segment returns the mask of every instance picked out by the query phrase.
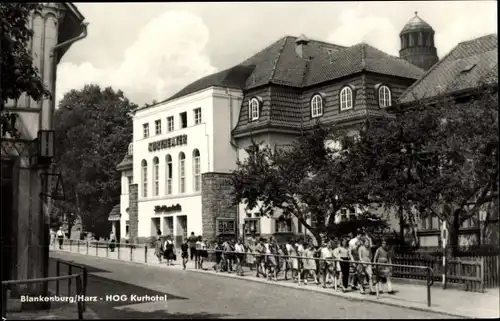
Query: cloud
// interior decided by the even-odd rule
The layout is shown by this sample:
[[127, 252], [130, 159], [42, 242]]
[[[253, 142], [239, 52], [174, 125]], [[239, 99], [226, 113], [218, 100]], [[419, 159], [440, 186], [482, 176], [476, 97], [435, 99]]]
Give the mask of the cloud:
[[345, 10], [340, 14], [339, 19], [340, 25], [327, 35], [327, 41], [340, 45], [347, 46], [351, 46], [363, 42], [375, 47], [387, 53], [394, 55], [398, 55], [399, 45], [398, 31], [388, 19], [372, 15], [362, 15], [363, 10], [359, 7]]
[[[209, 30], [201, 18], [187, 11], [168, 11], [151, 21], [140, 31], [137, 39], [125, 52], [123, 61], [115, 67], [105, 68], [96, 68], [89, 62], [78, 64], [67, 62], [61, 63], [58, 67], [58, 73], [56, 93], [56, 101], [60, 101], [65, 93], [72, 89], [81, 89], [86, 84], [94, 83], [103, 86], [111, 86], [115, 89], [121, 89], [129, 99], [136, 103], [141, 104], [155, 100], [160, 101], [167, 98], [194, 80], [217, 71], [211, 63], [206, 51], [206, 46], [209, 40]], [[107, 53], [103, 50], [102, 55]]]

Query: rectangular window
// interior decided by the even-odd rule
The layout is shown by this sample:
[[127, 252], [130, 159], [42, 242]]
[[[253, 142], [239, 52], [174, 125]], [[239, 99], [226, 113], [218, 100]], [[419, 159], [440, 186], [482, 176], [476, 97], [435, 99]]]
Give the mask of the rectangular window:
[[201, 124], [202, 120], [202, 117], [201, 108], [198, 108], [194, 109], [194, 124], [196, 125]]
[[161, 120], [159, 119], [160, 120], [155, 120], [155, 133], [156, 135], [160, 135], [161, 133]]
[[148, 138], [149, 136], [149, 125], [150, 124], [146, 123], [144, 124], [143, 125], [143, 138]]
[[172, 116], [168, 117], [167, 118], [167, 131], [170, 132], [174, 131], [174, 117]]
[[248, 235], [259, 235], [260, 233], [260, 218], [246, 218], [244, 221], [245, 234]]
[[183, 158], [179, 163], [179, 173], [180, 173], [179, 177], [180, 181], [180, 185], [179, 192], [181, 193], [185, 193], [185, 161]]
[[172, 186], [173, 168], [172, 163], [170, 160], [167, 164], [167, 180], [166, 193], [167, 195], [171, 195], [172, 193]]
[[236, 231], [235, 226], [235, 220], [233, 219], [217, 219], [217, 234], [235, 234]]
[[181, 129], [187, 127], [187, 112], [183, 112], [179, 114], [181, 125]]
[[278, 233], [289, 233], [293, 232], [292, 227], [293, 226], [291, 217], [288, 219], [277, 219], [276, 221], [275, 228], [275, 232]]

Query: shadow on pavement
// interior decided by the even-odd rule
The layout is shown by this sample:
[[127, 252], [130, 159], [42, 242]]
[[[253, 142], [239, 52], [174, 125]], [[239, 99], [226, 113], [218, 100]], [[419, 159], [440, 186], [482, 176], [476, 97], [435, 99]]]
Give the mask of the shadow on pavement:
[[177, 300], [188, 300], [188, 298], [179, 296], [169, 293], [157, 291], [142, 287], [119, 281], [111, 280], [106, 278], [93, 275], [89, 275], [87, 293], [89, 297], [96, 296], [104, 299], [97, 302], [88, 302], [87, 306], [93, 310], [100, 318], [107, 319], [137, 319], [158, 318], [162, 319], [167, 318], [172, 319], [193, 319], [218, 318], [230, 316], [226, 314], [198, 313], [169, 313], [167, 306], [164, 302], [152, 302], [150, 301], [142, 302], [118, 301], [106, 300], [105, 296], [112, 295], [121, 295], [125, 294], [129, 296], [134, 295], [139, 297], [144, 295], [153, 296], [162, 296], [166, 294], [169, 302]]
[[[49, 258], [49, 271], [51, 276], [55, 276], [56, 274], [56, 261], [59, 261], [69, 263], [73, 263], [82, 266], [86, 268], [88, 273], [110, 273], [110, 271], [100, 269], [93, 266], [83, 264], [74, 262], [75, 261], [61, 259]], [[66, 275], [68, 271], [68, 265], [64, 264], [60, 264], [60, 274], [62, 275]], [[79, 273], [79, 269], [75, 269], [71, 271], [73, 272], [71, 273]]]

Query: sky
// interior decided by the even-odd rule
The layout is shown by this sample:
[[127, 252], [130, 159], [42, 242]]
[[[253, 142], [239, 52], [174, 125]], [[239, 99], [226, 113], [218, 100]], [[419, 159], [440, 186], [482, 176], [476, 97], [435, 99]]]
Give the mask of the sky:
[[303, 34], [312, 39], [325, 41], [345, 46], [365, 42], [387, 53], [397, 56], [400, 44], [399, 33], [403, 27], [417, 12], [420, 17], [432, 26], [435, 31], [435, 42], [440, 59], [460, 42], [497, 32], [497, 1], [477, 1], [438, 1], [302, 2], [255, 2], [193, 3], [74, 3], [89, 23], [88, 37], [72, 45], [58, 66], [56, 100], [60, 101], [65, 93], [72, 89], [81, 89], [86, 84], [95, 84], [122, 90], [127, 98], [139, 105], [164, 100], [195, 80], [212, 73], [232, 67], [286, 35], [297, 36]]

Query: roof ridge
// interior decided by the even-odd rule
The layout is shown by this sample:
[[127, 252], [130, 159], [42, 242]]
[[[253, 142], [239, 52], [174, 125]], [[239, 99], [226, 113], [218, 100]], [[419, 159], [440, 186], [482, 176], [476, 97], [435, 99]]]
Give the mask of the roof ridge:
[[362, 70], [365, 70], [366, 68], [366, 43], [362, 42], [364, 43], [361, 43], [361, 64]]
[[451, 54], [457, 50], [460, 46], [470, 42], [479, 40], [480, 39], [493, 36], [497, 37], [497, 33], [493, 33], [484, 36], [461, 42], [460, 42], [454, 47], [441, 59], [435, 64], [425, 73], [414, 83], [404, 91], [400, 98], [404, 98], [407, 94], [411, 93], [416, 86], [420, 84], [423, 80], [429, 74], [444, 62]]
[[463, 41], [459, 42], [458, 45], [467, 43], [479, 40], [484, 38], [491, 37], [497, 37], [497, 33], [489, 33], [491, 34], [482, 35], [484, 36], [476, 37], [476, 38]]
[[[336, 46], [342, 48], [349, 48], [345, 46], [344, 46], [329, 42], [321, 40], [319, 40], [308, 37], [308, 40], [311, 42], [315, 42], [330, 45]], [[286, 36], [289, 37], [294, 38], [296, 39], [300, 37], [292, 36]]]
[[436, 63], [428, 70], [415, 82], [403, 92], [403, 93], [400, 97], [400, 99], [404, 97], [408, 94], [412, 92], [415, 87], [422, 82], [423, 79], [439, 66], [440, 66], [442, 62], [446, 60], [458, 47], [461, 44], [458, 44], [453, 48], [441, 59]]
[[271, 82], [273, 79], [276, 72], [276, 69], [279, 61], [281, 57], [283, 51], [288, 40], [288, 36], [286, 37], [284, 37], [283, 42], [278, 52], [278, 54], [275, 60], [268, 82]]

